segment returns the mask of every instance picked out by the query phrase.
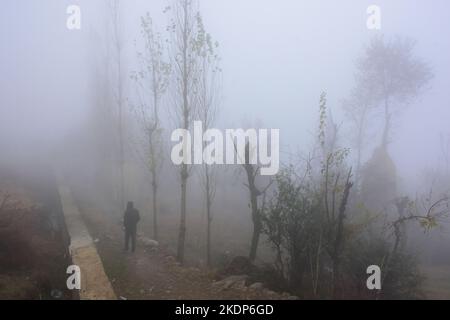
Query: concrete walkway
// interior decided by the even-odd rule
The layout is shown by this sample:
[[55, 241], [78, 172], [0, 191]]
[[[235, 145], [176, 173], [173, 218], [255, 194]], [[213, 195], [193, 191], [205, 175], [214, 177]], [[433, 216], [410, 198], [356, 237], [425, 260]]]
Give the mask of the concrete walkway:
[[81, 268], [81, 289], [79, 293], [81, 300], [93, 300], [106, 299], [108, 300], [117, 299], [110, 282], [106, 274], [101, 260], [96, 249], [94, 242], [89, 233], [83, 220], [79, 210], [75, 204], [72, 196], [70, 188], [64, 185], [60, 185], [58, 189], [63, 209], [66, 224], [71, 240], [70, 248], [69, 248], [72, 258], [73, 263]]

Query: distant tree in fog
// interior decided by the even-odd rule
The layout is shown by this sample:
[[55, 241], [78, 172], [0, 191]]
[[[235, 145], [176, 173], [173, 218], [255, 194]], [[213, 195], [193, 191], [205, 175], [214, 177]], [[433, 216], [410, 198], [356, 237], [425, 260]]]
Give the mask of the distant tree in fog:
[[[198, 102], [198, 97], [196, 89], [199, 79], [199, 72], [201, 69], [201, 60], [200, 49], [203, 42], [201, 38], [202, 33], [200, 31], [198, 21], [199, 13], [197, 10], [197, 1], [193, 0], [174, 0], [173, 6], [168, 8], [173, 14], [167, 29], [171, 36], [169, 50], [171, 58], [171, 63], [173, 67], [173, 82], [170, 88], [170, 92], [173, 115], [175, 119], [177, 127], [185, 130], [189, 130], [194, 119]], [[177, 251], [177, 259], [182, 264], [184, 260], [186, 231], [187, 184], [190, 174], [188, 164], [182, 163], [180, 167], [181, 192], [180, 211], [180, 220]], [[187, 143], [186, 139], [182, 140]]]
[[[214, 43], [210, 35], [205, 31], [201, 16], [197, 15], [198, 33], [198, 50], [200, 56], [199, 69], [199, 75], [196, 89], [198, 102], [198, 117], [202, 122], [204, 131], [208, 130], [214, 123], [216, 119], [221, 96], [221, 71], [219, 67], [219, 58], [216, 52], [219, 43]], [[212, 212], [212, 205], [215, 197], [216, 189], [216, 168], [204, 162], [201, 174], [205, 193], [206, 207], [206, 257], [207, 265], [211, 266], [211, 234]], [[208, 142], [204, 141], [203, 146], [204, 150]]]
[[249, 190], [250, 204], [253, 226], [253, 231], [250, 250], [249, 257], [250, 261], [254, 261], [256, 257], [259, 240], [261, 232], [263, 227], [261, 215], [261, 210], [258, 206], [258, 198], [263, 194], [258, 188], [256, 184], [256, 179], [259, 173], [260, 168], [256, 165], [252, 165], [249, 160], [252, 152], [257, 152], [254, 150], [250, 150], [250, 146], [247, 142], [245, 150], [245, 162], [243, 165], [247, 178], [247, 186]]
[[[379, 210], [396, 196], [396, 172], [395, 165], [390, 156], [387, 148], [390, 141], [394, 116], [407, 106], [413, 99], [419, 95], [432, 77], [432, 73], [428, 65], [414, 55], [415, 42], [411, 39], [398, 37], [388, 40], [380, 36], [373, 38], [357, 62], [356, 83], [349, 98], [344, 101], [344, 108], [348, 117], [354, 125], [355, 146], [357, 151], [356, 167], [356, 183], [360, 186], [363, 203], [371, 210]], [[381, 135], [381, 142], [363, 168], [361, 164], [362, 152], [367, 140], [367, 131], [370, 125], [369, 121], [378, 110], [382, 111], [384, 124]]]
[[[249, 255], [249, 260], [253, 262], [256, 258], [260, 236], [263, 231], [263, 215], [266, 199], [266, 192], [270, 187], [274, 180], [270, 178], [266, 183], [265, 187], [258, 186], [258, 179], [262, 180], [263, 177], [260, 172], [261, 168], [261, 164], [252, 164], [251, 161], [253, 154], [257, 152], [257, 146], [250, 146], [250, 142], [247, 142], [245, 146], [244, 160], [242, 166], [246, 175], [247, 181], [245, 184], [249, 191], [249, 206], [251, 210], [251, 216], [253, 225], [253, 229]], [[235, 143], [236, 154], [237, 152], [237, 148]], [[259, 184], [262, 184], [261, 180]]]
[[[381, 144], [382, 148], [386, 148], [388, 144], [392, 126], [392, 118], [396, 108], [406, 105], [420, 93], [432, 77], [432, 72], [426, 63], [414, 56], [414, 52], [415, 42], [408, 38], [397, 37], [390, 41], [386, 40], [382, 37], [374, 37], [366, 49], [362, 57], [357, 61], [356, 88], [363, 94], [367, 94], [367, 98], [366, 103], [373, 102], [375, 107], [383, 110], [384, 120], [384, 126]], [[365, 104], [361, 104], [359, 108], [365, 108]]]
[[153, 238], [158, 240], [158, 204], [157, 197], [159, 182], [159, 172], [163, 164], [163, 159], [162, 130], [159, 114], [159, 109], [162, 97], [166, 92], [169, 83], [170, 69], [170, 64], [164, 60], [164, 46], [160, 34], [156, 31], [149, 13], [141, 18], [141, 32], [144, 42], [144, 52], [138, 52], [139, 71], [132, 72], [131, 78], [136, 83], [138, 101], [135, 109], [135, 113], [143, 131], [144, 135], [144, 147], [147, 152], [143, 159], [150, 172], [153, 204]]

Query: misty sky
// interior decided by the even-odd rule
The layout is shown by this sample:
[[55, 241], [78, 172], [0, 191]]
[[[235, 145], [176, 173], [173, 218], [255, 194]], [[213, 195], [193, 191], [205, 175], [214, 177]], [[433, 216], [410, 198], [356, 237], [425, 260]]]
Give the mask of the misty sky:
[[[224, 82], [223, 103], [220, 127], [237, 127], [248, 121], [260, 120], [265, 127], [280, 128], [282, 148], [288, 150], [307, 149], [311, 142], [317, 121], [319, 95], [323, 90], [328, 93], [329, 106], [338, 122], [343, 121], [339, 102], [347, 96], [353, 85], [354, 63], [373, 34], [381, 33], [388, 37], [398, 35], [411, 37], [417, 40], [416, 54], [432, 66], [435, 75], [428, 90], [397, 119], [391, 149], [401, 175], [414, 177], [424, 166], [436, 166], [439, 150], [439, 134], [450, 135], [450, 92], [449, 88], [450, 78], [450, 4], [447, 0], [419, 1], [371, 1], [349, 0], [338, 1], [260, 0], [203, 0], [200, 5], [207, 29], [220, 44]], [[11, 148], [23, 148], [25, 142], [46, 146], [65, 137], [67, 133], [81, 125], [92, 106], [92, 65], [104, 55], [102, 43], [107, 41], [105, 17], [108, 13], [103, 1], [21, 0], [2, 0], [0, 13], [0, 143], [8, 141]], [[167, 20], [161, 13], [167, 1], [122, 0], [122, 24], [126, 47], [127, 71], [132, 72], [135, 55], [134, 40], [139, 38], [139, 17], [149, 10], [163, 30]], [[71, 4], [80, 4], [82, 12], [82, 31], [69, 31], [66, 27], [66, 7]], [[366, 9], [371, 4], [378, 4], [382, 10], [382, 31], [371, 31], [366, 28]], [[343, 125], [343, 138], [351, 134]]]

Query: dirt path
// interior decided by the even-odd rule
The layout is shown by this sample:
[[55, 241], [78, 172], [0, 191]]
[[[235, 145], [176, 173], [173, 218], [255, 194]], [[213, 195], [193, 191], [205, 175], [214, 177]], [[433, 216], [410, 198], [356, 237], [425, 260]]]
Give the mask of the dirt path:
[[214, 285], [212, 274], [206, 270], [181, 267], [164, 247], [151, 248], [138, 241], [135, 254], [124, 252], [123, 247], [122, 231], [120, 225], [104, 218], [105, 214], [85, 207], [82, 211], [84, 219], [93, 238], [107, 274], [110, 279], [117, 297], [121, 299], [279, 299], [284, 297], [268, 290], [256, 290], [245, 287], [224, 289], [220, 286]]

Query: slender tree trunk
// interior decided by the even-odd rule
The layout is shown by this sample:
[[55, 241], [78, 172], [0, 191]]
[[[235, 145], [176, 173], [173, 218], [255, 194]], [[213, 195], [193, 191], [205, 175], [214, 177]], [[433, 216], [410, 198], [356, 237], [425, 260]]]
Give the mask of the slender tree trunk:
[[187, 170], [187, 165], [183, 163], [181, 171], [181, 208], [180, 219], [179, 234], [177, 254], [177, 258], [180, 263], [184, 263], [184, 254], [186, 230], [186, 204], [187, 182], [188, 175]]
[[[158, 217], [157, 194], [158, 184], [157, 167], [158, 165], [157, 160], [159, 156], [156, 153], [158, 148], [156, 146], [158, 142], [159, 119], [158, 112], [158, 92], [155, 87], [153, 90], [153, 100], [154, 112], [153, 110], [154, 118], [154, 124], [153, 131], [150, 137], [150, 148], [152, 183], [153, 205], [153, 236], [156, 241], [159, 237], [158, 232]], [[155, 70], [156, 69], [152, 68], [153, 72], [153, 82], [155, 85], [156, 81]]]
[[117, 0], [114, 4], [114, 31], [115, 43], [117, 55], [117, 93], [118, 115], [119, 153], [119, 177], [120, 181], [119, 200], [121, 208], [120, 211], [125, 210], [125, 202], [124, 171], [125, 162], [124, 149], [123, 124], [123, 97], [122, 74], [122, 66], [121, 55], [122, 51], [121, 42], [119, 38], [119, 29], [118, 6]]
[[157, 202], [157, 180], [156, 175], [154, 172], [152, 175], [152, 185], [153, 205], [153, 238], [156, 240], [158, 240], [158, 221]]
[[[183, 86], [182, 90], [183, 106], [183, 129], [189, 130], [189, 118], [188, 83], [189, 79], [188, 74], [188, 58], [187, 53], [189, 44], [187, 32], [188, 28], [188, 3], [186, 0], [183, 4], [183, 10], [184, 20], [182, 50], [182, 82]], [[181, 169], [181, 200], [180, 219], [179, 234], [177, 254], [177, 258], [180, 263], [184, 263], [184, 256], [186, 229], [186, 206], [187, 196], [186, 198], [187, 191], [188, 169], [187, 164], [183, 162]]]
[[[178, 261], [182, 264], [184, 263], [185, 245], [186, 229], [186, 217], [187, 195], [188, 166], [185, 162], [181, 166], [181, 199], [179, 235], [177, 253], [177, 257]], [[184, 99], [184, 129], [189, 130], [188, 120], [189, 118], [188, 114], [187, 93], [187, 84], [185, 80], [183, 99]]]
[[[187, 163], [183, 163], [181, 167], [181, 202], [180, 219], [179, 234], [177, 255], [178, 261], [183, 264], [184, 261], [185, 236], [186, 234], [186, 213], [187, 191], [188, 169]], [[183, 98], [184, 102], [184, 129], [189, 130], [188, 118], [189, 119], [188, 105], [187, 92], [187, 81], [185, 81]]]
[[124, 152], [123, 131], [123, 122], [121, 96], [122, 98], [122, 91], [120, 88], [119, 93], [120, 91], [119, 98], [119, 150], [120, 156], [119, 154], [120, 169], [119, 167], [120, 173], [120, 196], [119, 194], [121, 210], [125, 209], [124, 183], [124, 171], [125, 161]]
[[210, 215], [208, 215], [207, 226], [207, 244], [206, 251], [207, 266], [210, 267], [211, 265], [211, 224], [212, 218], [211, 220]]
[[332, 284], [333, 288], [332, 289], [333, 293], [333, 297], [334, 299], [338, 299], [339, 294], [339, 290], [340, 270], [340, 258], [337, 256], [332, 258]]
[[253, 223], [253, 232], [249, 257], [250, 261], [252, 261], [253, 262], [256, 258], [257, 250], [259, 242], [259, 239], [262, 227], [261, 222], [259, 216], [255, 216], [254, 214]]
[[206, 216], [207, 220], [206, 241], [206, 256], [207, 266], [211, 267], [211, 224], [212, 220], [211, 211], [211, 205], [212, 201], [211, 197], [210, 184], [209, 170], [208, 165], [205, 165], [205, 169], [206, 189]]
[[389, 102], [387, 96], [385, 99], [384, 114], [385, 112], [385, 122], [382, 140], [382, 146], [384, 149], [388, 149], [387, 148], [389, 141], [390, 125], [391, 127], [390, 121], [391, 123], [391, 115], [389, 109]]
[[319, 242], [317, 249], [315, 263], [315, 269], [313, 273], [313, 292], [314, 296], [317, 296], [318, 291], [319, 279], [320, 259], [321, 252], [322, 246], [322, 231], [320, 231]]
[[255, 185], [254, 169], [251, 164], [246, 163], [245, 166], [246, 171], [249, 185], [250, 198], [252, 214], [253, 228], [253, 232], [249, 256], [250, 261], [254, 261], [256, 257], [259, 240], [260, 235], [262, 228], [261, 216], [260, 218], [257, 202], [257, 197], [259, 193]]

